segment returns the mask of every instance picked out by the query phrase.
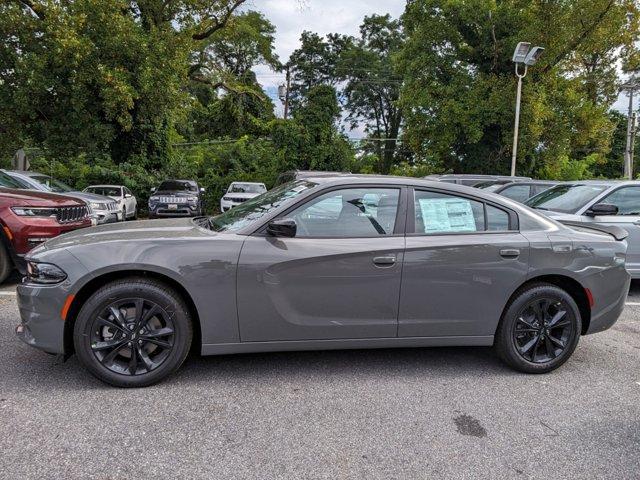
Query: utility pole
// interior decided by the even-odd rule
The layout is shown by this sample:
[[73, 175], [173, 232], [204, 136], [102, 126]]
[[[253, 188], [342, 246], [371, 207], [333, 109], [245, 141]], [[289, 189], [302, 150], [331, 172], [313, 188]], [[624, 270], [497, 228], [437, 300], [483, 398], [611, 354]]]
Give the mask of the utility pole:
[[290, 84], [290, 66], [291, 65], [287, 64], [286, 69], [286, 92], [284, 106], [284, 120], [288, 119], [289, 109]]
[[284, 120], [288, 119], [289, 111], [289, 106], [290, 86], [291, 88], [290, 81], [290, 66], [288, 63], [286, 66], [286, 85], [280, 85], [278, 90], [279, 96], [280, 101], [284, 104]]
[[628, 93], [629, 98], [627, 135], [624, 159], [624, 178], [633, 179], [633, 163], [636, 123], [636, 118], [633, 107], [633, 101], [635, 92], [640, 89], [640, 80], [633, 78], [622, 85], [622, 89]]

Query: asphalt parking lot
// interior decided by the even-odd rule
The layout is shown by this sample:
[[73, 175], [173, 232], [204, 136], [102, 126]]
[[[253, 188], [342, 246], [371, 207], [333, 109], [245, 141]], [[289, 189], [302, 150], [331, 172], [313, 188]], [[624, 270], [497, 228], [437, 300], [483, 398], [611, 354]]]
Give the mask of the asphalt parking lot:
[[19, 318], [12, 285], [0, 288], [0, 478], [76, 479], [183, 478], [289, 478], [294, 479], [391, 478], [640, 478], [640, 283], [633, 285], [624, 315], [609, 332], [583, 338], [574, 356], [562, 369], [545, 376], [522, 375], [507, 369], [485, 348], [454, 348], [260, 354], [189, 359], [180, 372], [165, 383], [147, 389], [125, 390], [107, 387], [82, 370], [74, 357], [64, 364], [17, 341], [12, 331]]

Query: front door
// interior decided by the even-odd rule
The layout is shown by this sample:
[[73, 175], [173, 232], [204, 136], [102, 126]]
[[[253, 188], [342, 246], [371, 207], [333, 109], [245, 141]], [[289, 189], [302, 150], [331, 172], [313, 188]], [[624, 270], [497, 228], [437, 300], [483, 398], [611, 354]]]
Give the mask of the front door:
[[628, 245], [626, 259], [626, 266], [629, 273], [636, 277], [640, 276], [640, 186], [623, 186], [614, 191], [602, 199], [598, 199], [597, 203], [610, 204], [618, 207], [618, 215], [596, 216], [592, 216], [584, 215], [584, 222], [593, 222], [604, 225], [614, 225], [626, 229], [629, 233], [627, 240]]
[[528, 268], [529, 242], [517, 230], [517, 219], [514, 213], [463, 195], [453, 195], [434, 191], [416, 190], [413, 200], [409, 202], [408, 232], [404, 261], [399, 321], [399, 337], [488, 337], [494, 334], [505, 304], [518, 286], [525, 282]]
[[241, 341], [273, 341], [371, 338], [396, 337], [402, 263], [405, 244], [402, 215], [398, 215], [403, 189], [371, 186], [333, 190], [319, 195], [282, 216], [296, 221], [297, 235], [293, 238], [275, 237], [259, 234], [248, 237], [243, 246], [238, 267], [237, 299]]

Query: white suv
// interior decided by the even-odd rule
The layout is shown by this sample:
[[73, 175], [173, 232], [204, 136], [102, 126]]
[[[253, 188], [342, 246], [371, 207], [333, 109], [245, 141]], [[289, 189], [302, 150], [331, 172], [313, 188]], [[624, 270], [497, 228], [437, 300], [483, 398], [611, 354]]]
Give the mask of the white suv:
[[220, 202], [220, 208], [222, 212], [224, 212], [248, 200], [258, 196], [267, 191], [267, 189], [264, 183], [240, 182], [232, 182]]

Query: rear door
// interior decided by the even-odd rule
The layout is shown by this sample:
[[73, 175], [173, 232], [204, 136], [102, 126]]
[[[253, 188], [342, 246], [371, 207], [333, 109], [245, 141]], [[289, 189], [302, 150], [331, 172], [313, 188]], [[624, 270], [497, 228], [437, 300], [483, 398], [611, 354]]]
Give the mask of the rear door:
[[618, 214], [607, 216], [595, 216], [584, 215], [584, 222], [593, 222], [606, 225], [615, 225], [626, 229], [629, 233], [627, 240], [628, 245], [626, 261], [627, 269], [634, 277], [640, 276], [640, 186], [629, 185], [620, 187], [604, 197], [598, 200], [594, 203], [612, 204], [618, 207]]
[[497, 205], [481, 201], [469, 196], [425, 189], [415, 189], [408, 202], [407, 233], [399, 317], [399, 337], [425, 337], [492, 336], [508, 299], [518, 286], [526, 280], [529, 257], [529, 242], [518, 230], [518, 220], [515, 213]]
[[342, 187], [322, 192], [282, 215], [296, 221], [297, 233], [294, 238], [272, 237], [260, 232], [247, 238], [242, 249], [238, 269], [237, 300], [241, 341], [272, 341], [375, 338], [380, 337], [396, 337], [402, 263], [404, 250], [405, 188], [372, 185], [349, 188]]

